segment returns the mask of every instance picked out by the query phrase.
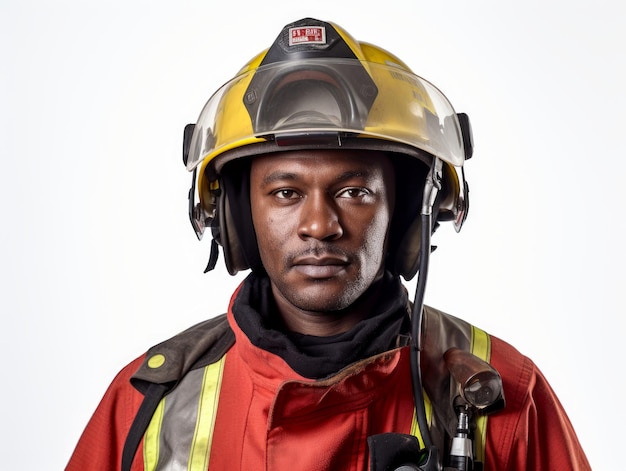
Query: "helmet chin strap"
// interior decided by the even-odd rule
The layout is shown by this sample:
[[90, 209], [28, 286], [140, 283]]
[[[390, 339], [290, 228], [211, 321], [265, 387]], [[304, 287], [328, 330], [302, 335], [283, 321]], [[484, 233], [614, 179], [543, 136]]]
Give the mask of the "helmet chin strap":
[[433, 208], [438, 192], [441, 188], [443, 165], [441, 159], [435, 158], [426, 179], [424, 188], [421, 213], [421, 241], [419, 259], [419, 267], [417, 283], [413, 305], [411, 320], [411, 372], [414, 401], [418, 423], [423, 440], [425, 448], [434, 447], [429, 429], [425, 410], [421, 376], [421, 365], [420, 361], [421, 339], [424, 299], [428, 271], [429, 259], [431, 251], [431, 243]]

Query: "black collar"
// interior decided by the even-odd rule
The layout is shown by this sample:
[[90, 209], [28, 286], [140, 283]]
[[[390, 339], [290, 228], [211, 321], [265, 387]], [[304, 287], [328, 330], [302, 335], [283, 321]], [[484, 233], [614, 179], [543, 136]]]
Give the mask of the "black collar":
[[240, 328], [255, 346], [275, 354], [284, 359], [294, 371], [305, 377], [319, 379], [332, 375], [350, 364], [405, 344], [410, 331], [410, 325], [407, 293], [399, 278], [386, 273], [380, 281], [380, 292], [384, 293], [373, 306], [370, 315], [347, 332], [329, 337], [320, 337], [283, 331], [278, 318], [277, 309], [271, 291], [269, 278], [252, 274], [247, 277], [233, 305], [234, 318]]

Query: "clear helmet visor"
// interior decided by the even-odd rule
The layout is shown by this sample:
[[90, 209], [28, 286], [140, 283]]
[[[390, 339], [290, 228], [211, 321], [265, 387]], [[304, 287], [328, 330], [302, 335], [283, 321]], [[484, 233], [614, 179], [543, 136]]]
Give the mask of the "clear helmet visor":
[[246, 71], [225, 84], [210, 98], [199, 116], [190, 144], [187, 168], [192, 170], [204, 161], [211, 161], [228, 150], [258, 142], [287, 140], [296, 136], [303, 136], [313, 140], [318, 136], [334, 135], [387, 140], [412, 146], [440, 159], [455, 167], [461, 167], [465, 159], [462, 133], [456, 113], [447, 98], [432, 84], [398, 66], [347, 59], [327, 59], [285, 60]]

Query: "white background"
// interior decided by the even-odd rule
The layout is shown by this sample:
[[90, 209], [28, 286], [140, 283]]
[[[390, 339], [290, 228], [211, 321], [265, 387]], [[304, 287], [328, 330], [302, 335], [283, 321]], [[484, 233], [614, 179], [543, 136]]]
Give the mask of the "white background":
[[624, 335], [624, 161], [626, 4], [620, 1], [419, 1], [415, 0], [283, 2], [275, 1], [86, 1], [0, 0], [0, 215], [0, 289], [2, 381], [0, 391], [3, 470], [63, 469], [83, 428], [116, 371], [148, 347], [201, 320], [224, 311], [231, 291], [242, 277], [230, 278], [223, 268], [203, 276], [210, 244], [197, 242], [187, 219], [187, 192], [191, 179], [181, 163], [182, 126], [195, 121], [208, 96], [252, 56], [272, 43], [284, 24], [308, 16], [336, 22], [356, 37], [393, 51], [419, 74], [439, 86], [457, 108], [472, 118], [476, 150], [466, 169], [471, 191], [471, 213], [461, 234], [445, 226], [436, 235], [426, 302], [463, 318], [504, 339], [535, 360], [563, 401], [595, 470], [607, 469], [622, 456], [624, 373], [622, 348]]

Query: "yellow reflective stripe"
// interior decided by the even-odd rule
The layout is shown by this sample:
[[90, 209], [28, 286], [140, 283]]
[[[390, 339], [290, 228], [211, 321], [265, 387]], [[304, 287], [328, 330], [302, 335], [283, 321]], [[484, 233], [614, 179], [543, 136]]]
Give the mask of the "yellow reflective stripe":
[[[491, 346], [490, 339], [487, 333], [471, 325], [471, 353], [488, 362], [490, 361], [491, 353]], [[476, 460], [484, 463], [486, 443], [487, 421], [487, 416], [481, 415], [476, 418], [475, 445]]]
[[491, 349], [490, 340], [488, 334], [475, 326], [471, 326], [471, 353], [484, 360], [488, 362], [490, 359], [491, 353]]
[[[417, 418], [417, 414], [414, 408], [410, 434], [416, 437], [418, 440], [421, 449], [425, 447], [423, 437], [422, 437]], [[430, 400], [428, 396], [425, 391], [423, 391], [424, 399], [424, 404], [427, 422], [429, 426], [432, 424], [432, 405]]]
[[195, 432], [189, 457], [188, 471], [207, 471], [209, 462], [211, 447], [217, 410], [225, 356], [221, 360], [206, 367], [202, 384], [202, 389], [199, 401]]
[[165, 399], [164, 397], [159, 403], [153, 415], [144, 437], [143, 457], [144, 461], [144, 471], [155, 471], [158, 461], [159, 452], [160, 434], [164, 411]]

